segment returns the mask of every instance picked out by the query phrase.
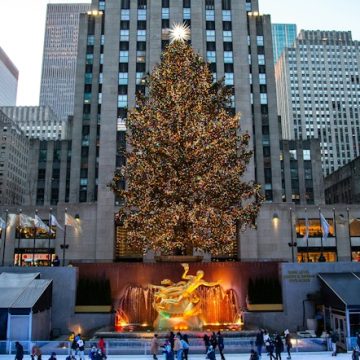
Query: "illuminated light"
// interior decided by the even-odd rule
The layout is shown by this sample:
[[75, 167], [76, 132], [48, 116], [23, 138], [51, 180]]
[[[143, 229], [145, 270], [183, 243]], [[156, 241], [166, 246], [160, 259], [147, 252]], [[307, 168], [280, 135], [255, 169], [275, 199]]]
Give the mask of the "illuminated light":
[[174, 23], [172, 27], [169, 31], [169, 38], [171, 43], [173, 43], [175, 41], [182, 41], [182, 42], [186, 41], [190, 39], [190, 28], [186, 24]]

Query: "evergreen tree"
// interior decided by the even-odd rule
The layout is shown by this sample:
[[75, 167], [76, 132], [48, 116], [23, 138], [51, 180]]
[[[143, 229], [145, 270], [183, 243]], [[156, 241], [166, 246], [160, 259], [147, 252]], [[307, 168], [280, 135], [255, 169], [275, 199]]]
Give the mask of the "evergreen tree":
[[[249, 135], [239, 133], [239, 116], [230, 115], [231, 90], [221, 82], [213, 83], [212, 76], [204, 59], [193, 51], [185, 42], [178, 40], [168, 46], [162, 55], [162, 61], [147, 78], [148, 96], [137, 95], [137, 106], [128, 113], [128, 139], [130, 151], [126, 154], [127, 158], [126, 167], [116, 171], [111, 188], [124, 199], [125, 206], [122, 210], [126, 215], [125, 225], [128, 231], [127, 240], [133, 248], [141, 250], [151, 249], [166, 254], [173, 254], [180, 250], [183, 253], [196, 248], [216, 254], [230, 254], [236, 241], [236, 223], [241, 228], [254, 224], [262, 201], [260, 187], [252, 182], [244, 182], [241, 178], [252, 156], [252, 152], [248, 150]], [[118, 186], [125, 176], [127, 183], [127, 190], [121, 190]]]

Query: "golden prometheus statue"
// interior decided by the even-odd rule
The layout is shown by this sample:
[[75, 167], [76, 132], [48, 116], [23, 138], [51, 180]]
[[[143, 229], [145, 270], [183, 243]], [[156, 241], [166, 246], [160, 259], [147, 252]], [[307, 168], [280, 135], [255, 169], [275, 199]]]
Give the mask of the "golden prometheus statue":
[[183, 263], [184, 272], [182, 275], [182, 280], [176, 283], [168, 279], [161, 280], [161, 285], [149, 285], [150, 288], [155, 289], [153, 307], [159, 313], [154, 323], [154, 329], [192, 329], [197, 330], [202, 328], [201, 309], [201, 300], [195, 291], [201, 286], [213, 287], [219, 285], [219, 282], [207, 282], [203, 279], [204, 275], [204, 271], [198, 270], [196, 275], [188, 275], [189, 267], [188, 263]]

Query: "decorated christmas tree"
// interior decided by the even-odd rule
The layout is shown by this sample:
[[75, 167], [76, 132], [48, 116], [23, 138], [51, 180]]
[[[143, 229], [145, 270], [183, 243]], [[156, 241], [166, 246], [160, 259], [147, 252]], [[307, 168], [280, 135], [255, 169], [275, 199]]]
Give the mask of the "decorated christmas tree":
[[[120, 210], [125, 216], [125, 226], [127, 230], [127, 241], [135, 249], [145, 251], [150, 249], [163, 254], [190, 253], [195, 248], [214, 254], [230, 254], [236, 241], [236, 230], [254, 224], [263, 198], [260, 194], [260, 187], [252, 182], [246, 182], [241, 179], [252, 156], [252, 152], [248, 150], [249, 135], [240, 133], [239, 127], [240, 123], [238, 115], [234, 116], [230, 114], [231, 90], [220, 82], [214, 83], [206, 62], [184, 40], [184, 29], [180, 29], [180, 38], [177, 38], [176, 28], [173, 32], [173, 41], [163, 53], [160, 65], [155, 68], [147, 80], [148, 96], [138, 95], [136, 107], [130, 111], [127, 119], [129, 151], [126, 155], [127, 159], [126, 167], [116, 171], [111, 187], [124, 201], [124, 207]], [[120, 190], [118, 185], [125, 177], [127, 184], [127, 190]]]

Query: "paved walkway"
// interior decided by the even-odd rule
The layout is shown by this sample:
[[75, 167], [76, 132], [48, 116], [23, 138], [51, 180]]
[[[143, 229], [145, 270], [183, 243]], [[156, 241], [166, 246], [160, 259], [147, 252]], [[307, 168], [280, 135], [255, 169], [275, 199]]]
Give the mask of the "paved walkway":
[[[316, 353], [294, 353], [292, 356], [292, 360], [314, 360], [337, 359], [351, 359], [351, 353], [344, 354], [340, 354], [335, 358], [331, 356], [331, 352], [318, 352]], [[149, 355], [114, 355], [108, 357], [108, 360], [151, 360], [153, 356]], [[232, 354], [226, 355], [226, 360], [249, 360], [250, 354]], [[189, 354], [189, 360], [205, 360], [205, 355], [193, 355]], [[14, 355], [0, 355], [0, 360], [14, 360]], [[65, 360], [65, 356], [57, 356], [57, 360]], [[283, 352], [282, 356], [282, 360], [286, 360], [287, 354]], [[23, 360], [30, 360], [30, 355], [25, 355]], [[267, 360], [269, 356], [263, 355], [261, 359], [263, 360]], [[49, 355], [43, 355], [43, 360], [48, 360]], [[158, 360], [163, 360], [165, 356], [158, 356]], [[220, 357], [217, 353], [217, 360], [220, 360]], [[90, 360], [87, 356], [85, 360]]]

